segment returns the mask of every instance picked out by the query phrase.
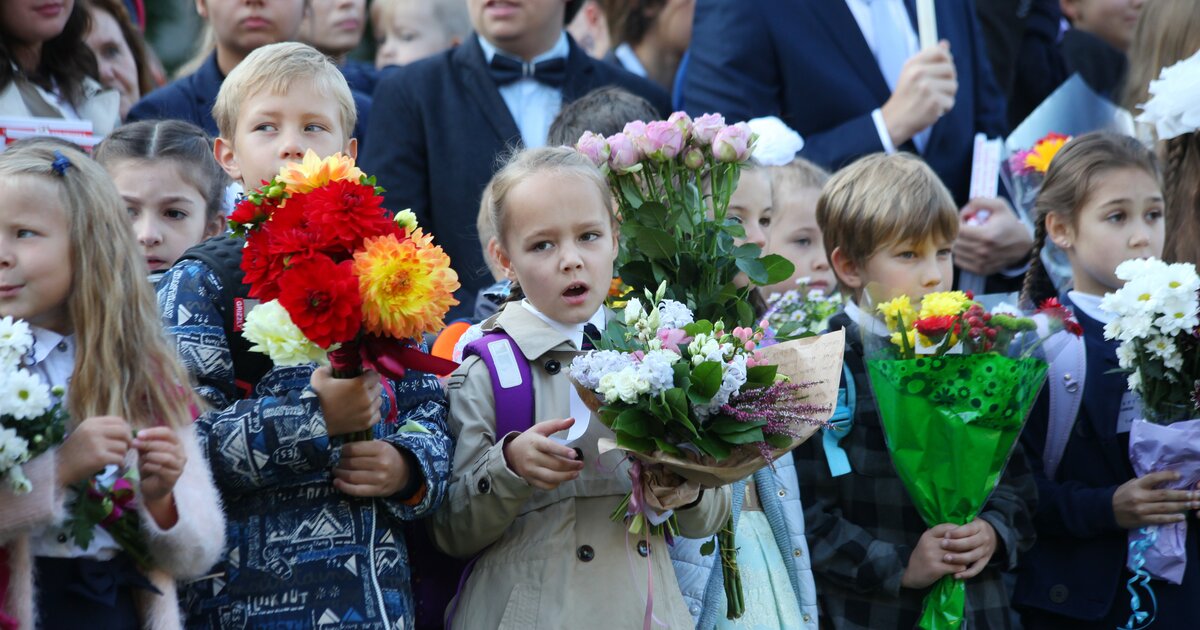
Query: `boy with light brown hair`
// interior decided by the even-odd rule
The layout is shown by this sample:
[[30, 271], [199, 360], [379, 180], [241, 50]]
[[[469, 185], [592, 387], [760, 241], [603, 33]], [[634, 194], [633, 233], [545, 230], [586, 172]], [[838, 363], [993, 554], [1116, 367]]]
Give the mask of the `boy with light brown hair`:
[[[334, 378], [328, 366], [274, 366], [257, 354], [238, 350], [245, 346], [237, 321], [237, 299], [249, 308], [240, 269], [240, 240], [229, 238], [200, 245], [224, 254], [189, 253], [159, 281], [159, 302], [164, 321], [211, 411], [197, 419], [197, 430], [228, 514], [228, 549], [209, 575], [186, 586], [184, 604], [189, 627], [414, 627], [414, 609], [402, 523], [429, 515], [442, 502], [448, 481], [451, 443], [445, 429], [445, 398], [437, 378], [414, 372], [395, 385], [372, 371], [351, 379]], [[220, 131], [214, 156], [230, 176], [251, 190], [276, 175], [285, 163], [301, 161], [309, 149], [323, 159], [337, 152], [356, 154], [354, 102], [344, 77], [326, 56], [305, 44], [283, 43], [258, 48], [233, 70], [222, 86], [213, 113]], [[346, 443], [345, 434], [371, 429], [374, 440]]]
[[927, 293], [950, 290], [953, 274], [951, 249], [958, 232], [958, 211], [948, 190], [924, 161], [906, 154], [865, 156], [831, 177], [817, 202], [817, 218], [831, 265], [848, 299], [843, 311], [831, 318], [830, 329], [846, 329], [845, 366], [857, 393], [849, 428], [842, 427], [830, 440], [810, 439], [795, 452], [812, 562], [823, 619], [836, 628], [914, 627], [920, 615], [924, 597], [938, 579], [948, 574], [966, 582], [966, 626], [985, 628], [1010, 628], [1009, 599], [1000, 572], [1014, 568], [1018, 554], [1032, 546], [1034, 532], [1031, 517], [1036, 499], [1034, 482], [1023, 452], [1017, 447], [1000, 482], [977, 519], [965, 525], [940, 524], [930, 527], [922, 520], [892, 464], [865, 366], [863, 336], [889, 336], [886, 326], [871, 314], [867, 305], [907, 294], [916, 304]]

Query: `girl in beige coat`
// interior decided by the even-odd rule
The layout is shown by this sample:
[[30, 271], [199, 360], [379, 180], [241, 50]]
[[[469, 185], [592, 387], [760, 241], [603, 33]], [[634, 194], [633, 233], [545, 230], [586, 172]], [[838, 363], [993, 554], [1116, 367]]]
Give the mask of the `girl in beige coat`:
[[[160, 327], [155, 299], [123, 203], [103, 169], [81, 153], [55, 141], [31, 140], [15, 144], [0, 156], [0, 315], [26, 321], [31, 327], [33, 346], [20, 360], [23, 367], [50, 385], [66, 388], [63, 404], [70, 416], [64, 442], [23, 465], [33, 490], [15, 495], [5, 482], [0, 494], [0, 568], [8, 588], [0, 593], [0, 627], [11, 628], [172, 629], [181, 627], [175, 579], [201, 576], [219, 557], [224, 545], [224, 522], [218, 497], [191, 425], [198, 407], [186, 374]], [[150, 565], [138, 567], [106, 529], [97, 524], [88, 547], [81, 547], [62, 524], [67, 511], [80, 498], [72, 487], [93, 477], [136, 468], [135, 503]]]
[[[526, 299], [508, 303], [501, 312], [483, 324], [484, 333], [504, 331], [531, 368], [535, 425], [524, 431], [497, 435], [496, 410], [489, 368], [477, 356], [468, 358], [448, 380], [449, 426], [457, 440], [452, 484], [447, 500], [431, 524], [436, 544], [452, 556], [477, 558], [452, 610], [452, 628], [629, 628], [642, 626], [651, 593], [653, 617], [670, 628], [691, 627], [692, 619], [682, 599], [663, 537], [644, 539], [627, 534], [625, 524], [612, 521], [609, 516], [630, 488], [627, 463], [619, 452], [598, 453], [597, 439], [614, 435], [581, 407], [567, 376], [567, 366], [582, 347], [586, 325], [604, 326], [604, 304], [618, 247], [611, 198], [602, 176], [587, 159], [566, 148], [543, 148], [518, 153], [495, 177], [490, 186], [490, 219], [496, 235], [488, 248], [505, 275], [522, 289]], [[682, 536], [697, 538], [714, 535], [730, 514], [729, 488], [704, 491], [697, 503], [676, 512]], [[523, 377], [511, 370], [513, 361], [495, 360], [502, 383]]]

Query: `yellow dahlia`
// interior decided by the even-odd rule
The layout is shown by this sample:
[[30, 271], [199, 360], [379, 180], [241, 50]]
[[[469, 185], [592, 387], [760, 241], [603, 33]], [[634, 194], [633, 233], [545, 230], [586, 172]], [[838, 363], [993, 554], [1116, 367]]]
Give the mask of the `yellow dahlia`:
[[960, 291], [932, 292], [921, 299], [920, 319], [947, 316], [956, 316], [964, 312], [970, 307], [971, 301], [964, 292]]
[[359, 182], [365, 174], [355, 166], [354, 158], [338, 153], [323, 160], [310, 148], [306, 153], [301, 163], [290, 162], [281, 168], [277, 180], [285, 185], [285, 191], [290, 194], [304, 194], [321, 187], [332, 181], [347, 181]]
[[911, 328], [916, 317], [916, 312], [913, 308], [909, 296], [902, 295], [889, 301], [879, 304], [877, 308], [878, 312], [883, 315], [888, 329], [893, 331], [900, 327], [902, 319], [904, 328]]
[[1046, 173], [1053, 159], [1059, 151], [1072, 137], [1051, 133], [1038, 142], [1029, 152], [1025, 160], [1025, 166], [1041, 173]]
[[417, 229], [404, 241], [394, 235], [365, 239], [363, 249], [354, 254], [353, 271], [358, 276], [366, 332], [397, 338], [408, 338], [439, 330], [443, 324], [442, 319], [450, 307], [458, 304], [452, 293], [460, 287], [456, 272], [450, 268], [450, 260], [440, 247], [432, 244], [432, 237]]

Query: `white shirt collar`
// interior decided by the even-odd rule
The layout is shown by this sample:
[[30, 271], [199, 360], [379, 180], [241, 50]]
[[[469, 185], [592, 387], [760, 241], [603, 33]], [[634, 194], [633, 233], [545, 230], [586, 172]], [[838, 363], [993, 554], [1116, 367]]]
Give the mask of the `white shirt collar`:
[[30, 328], [35, 342], [31, 350], [32, 365], [44, 363], [56, 348], [65, 352], [69, 351], [69, 356], [74, 357], [75, 342], [74, 335], [63, 335], [47, 329], [31, 326]]
[[874, 316], [867, 316], [861, 308], [852, 300], [846, 300], [843, 307], [845, 312], [850, 319], [868, 332], [881, 337], [890, 337], [892, 331], [888, 330], [885, 322]]
[[647, 77], [647, 70], [641, 62], [632, 48], [627, 42], [622, 42], [614, 51], [614, 55], [621, 63], [626, 70], [638, 76]]
[[[534, 58], [531, 63], [536, 63], [556, 58], [567, 58], [570, 50], [568, 40], [565, 31], [560, 34], [559, 39], [551, 49]], [[499, 49], [481, 35], [476, 36], [483, 52], [486, 62], [490, 63], [494, 56], [498, 53], [517, 60], [523, 63], [524, 60], [515, 55]]]
[[1100, 305], [1102, 297], [1084, 293], [1073, 290], [1068, 292], [1068, 297], [1073, 304], [1077, 308], [1090, 318], [1102, 324], [1107, 324], [1112, 321], [1113, 315], [1101, 309]]
[[578, 324], [565, 324], [552, 319], [539, 311], [528, 299], [522, 299], [521, 305], [552, 328], [574, 343], [576, 347], [581, 349], [586, 324], [592, 324], [599, 330], [603, 331], [605, 323], [606, 315], [603, 305], [591, 316], [587, 322]]

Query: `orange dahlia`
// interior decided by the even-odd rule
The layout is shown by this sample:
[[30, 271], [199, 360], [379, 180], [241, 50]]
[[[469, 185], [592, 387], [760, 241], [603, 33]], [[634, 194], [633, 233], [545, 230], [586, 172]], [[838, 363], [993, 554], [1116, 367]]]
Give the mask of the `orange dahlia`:
[[441, 328], [443, 317], [450, 307], [458, 304], [452, 293], [460, 287], [456, 272], [450, 268], [450, 260], [441, 247], [432, 244], [432, 237], [417, 229], [406, 239], [393, 234], [364, 240], [363, 249], [354, 254], [353, 269], [359, 280], [365, 331], [370, 333], [398, 338], [415, 337], [426, 332], [435, 332]]
[[1043, 174], [1047, 172], [1051, 162], [1056, 155], [1072, 137], [1052, 132], [1037, 142], [1026, 157], [1025, 166]]
[[286, 192], [293, 195], [307, 193], [332, 181], [349, 181], [357, 183], [362, 180], [364, 173], [355, 166], [354, 158], [338, 153], [323, 160], [310, 148], [306, 153], [301, 163], [289, 162], [280, 169], [277, 180], [285, 185]]

